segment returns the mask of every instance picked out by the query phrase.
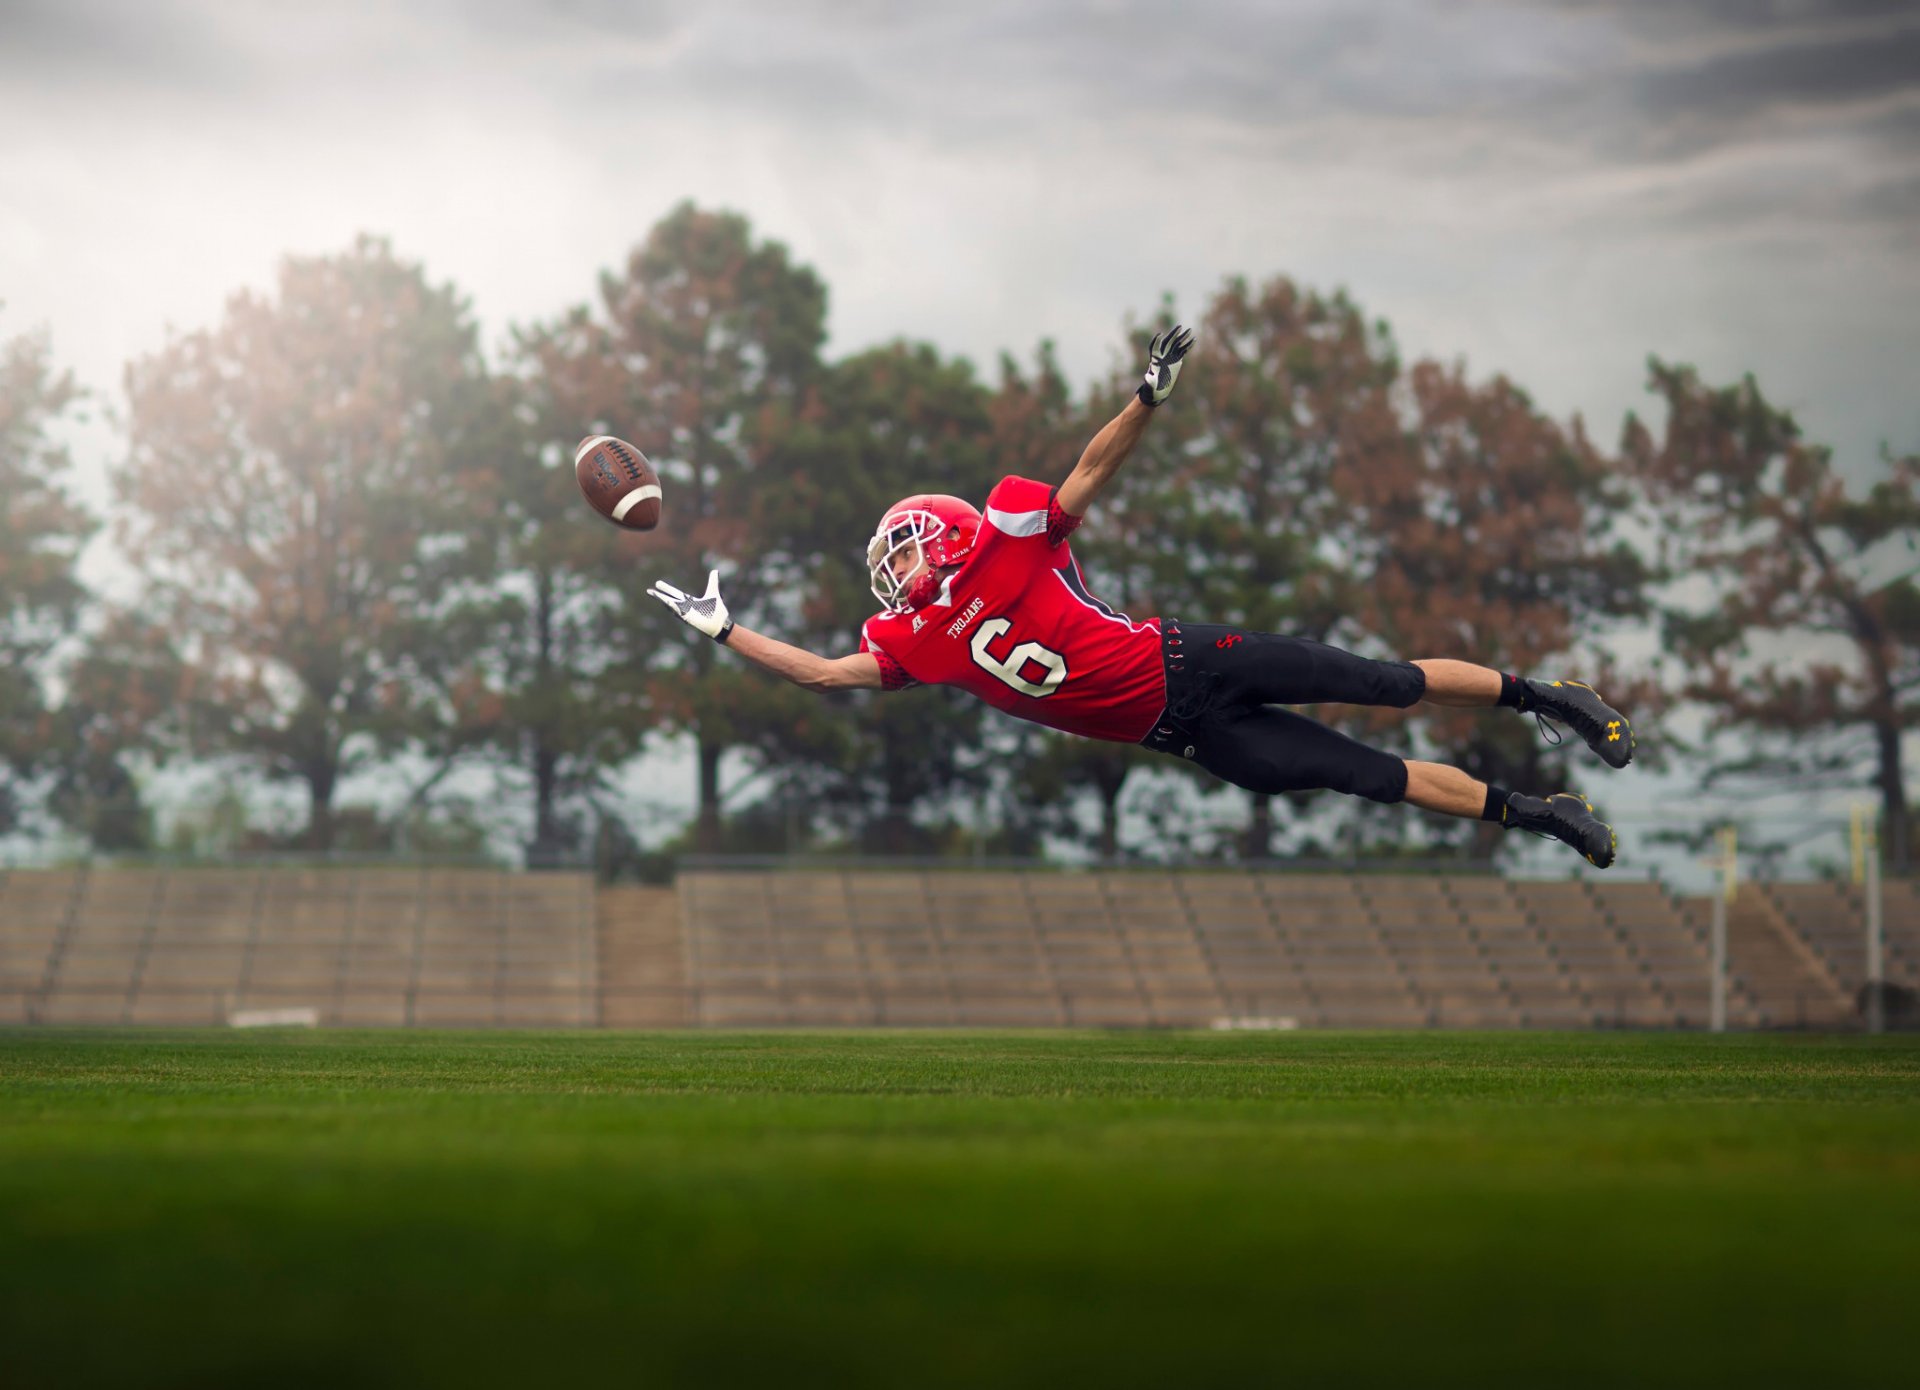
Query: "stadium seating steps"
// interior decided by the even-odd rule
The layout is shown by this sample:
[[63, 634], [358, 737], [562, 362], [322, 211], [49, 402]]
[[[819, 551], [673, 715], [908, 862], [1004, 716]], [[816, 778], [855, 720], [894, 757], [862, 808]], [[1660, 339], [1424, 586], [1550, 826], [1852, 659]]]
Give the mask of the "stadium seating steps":
[[[793, 1026], [1704, 1027], [1708, 1012], [1708, 903], [1677, 898], [1658, 883], [1593, 879], [1530, 882], [1487, 876], [1214, 871], [706, 870], [683, 873], [673, 887], [595, 886], [587, 875], [438, 868], [23, 869], [0, 876], [0, 1023], [218, 1024], [260, 1010], [299, 1010], [320, 1024], [378, 1026]], [[1729, 911], [1729, 1021], [1734, 1027], [1846, 1027], [1864, 970], [1859, 896], [1844, 885], [1747, 884]], [[1886, 889], [1887, 978], [1920, 985], [1920, 894], [1901, 880]]]
[[599, 973], [593, 884], [587, 875], [520, 875], [477, 869], [294, 869], [275, 867], [14, 871], [0, 879], [0, 1020], [52, 1023], [223, 1024], [237, 1014], [306, 1011], [319, 1023], [368, 1026], [579, 1026], [597, 1023]]

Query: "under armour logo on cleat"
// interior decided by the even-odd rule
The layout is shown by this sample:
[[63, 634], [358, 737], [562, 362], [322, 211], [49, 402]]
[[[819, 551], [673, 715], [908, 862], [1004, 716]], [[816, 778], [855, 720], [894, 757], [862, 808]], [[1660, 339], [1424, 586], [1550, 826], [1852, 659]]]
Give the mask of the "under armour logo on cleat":
[[1620, 736], [1618, 731], [1620, 726], [1620, 721], [1609, 721], [1607, 725], [1608, 733], [1608, 741], [1618, 741]]

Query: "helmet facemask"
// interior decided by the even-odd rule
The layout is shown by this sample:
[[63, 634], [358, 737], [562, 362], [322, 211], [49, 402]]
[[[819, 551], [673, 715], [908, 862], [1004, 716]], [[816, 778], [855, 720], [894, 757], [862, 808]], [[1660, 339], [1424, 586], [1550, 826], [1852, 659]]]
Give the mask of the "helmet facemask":
[[[947, 524], [930, 511], [915, 510], [889, 513], [866, 547], [871, 591], [884, 607], [893, 612], [904, 613], [923, 605], [931, 595], [930, 587], [920, 582], [933, 574], [933, 564], [925, 542], [944, 533]], [[911, 553], [918, 563], [905, 568], [905, 579], [896, 576], [894, 561], [905, 553]]]
[[[866, 551], [872, 592], [890, 612], [904, 613], [926, 606], [941, 592], [942, 576], [964, 563], [973, 552], [982, 521], [979, 511], [961, 498], [943, 494], [921, 494], [904, 499], [886, 512]], [[895, 563], [903, 557], [911, 557], [916, 563], [904, 566], [907, 579], [895, 576]]]

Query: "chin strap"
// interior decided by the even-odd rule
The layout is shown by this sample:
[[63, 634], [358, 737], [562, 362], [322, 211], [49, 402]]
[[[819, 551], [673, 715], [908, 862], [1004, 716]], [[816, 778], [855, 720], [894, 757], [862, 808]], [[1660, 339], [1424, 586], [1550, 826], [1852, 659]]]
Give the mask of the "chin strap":
[[946, 575], [944, 571], [930, 569], [918, 578], [909, 587], [904, 597], [908, 611], [914, 611], [924, 607], [938, 597]]

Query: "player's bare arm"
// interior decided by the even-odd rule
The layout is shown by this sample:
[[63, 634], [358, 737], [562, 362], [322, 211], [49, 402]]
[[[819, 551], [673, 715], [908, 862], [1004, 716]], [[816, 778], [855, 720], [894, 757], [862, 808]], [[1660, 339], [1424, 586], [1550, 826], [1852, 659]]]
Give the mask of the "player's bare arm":
[[826, 658], [735, 624], [725, 644], [731, 649], [755, 664], [801, 687], [820, 692], [850, 689], [880, 689], [883, 685], [880, 664], [871, 653], [857, 653], [838, 658]]
[[1105, 487], [1140, 439], [1152, 414], [1152, 410], [1133, 397], [1121, 412], [1090, 441], [1073, 470], [1059, 488], [1057, 499], [1062, 510], [1073, 516], [1083, 516], [1095, 498]]
[[1057, 501], [1062, 510], [1073, 516], [1083, 516], [1095, 497], [1106, 486], [1139, 441], [1153, 410], [1171, 394], [1184, 358], [1194, 342], [1192, 332], [1177, 325], [1154, 337], [1149, 347], [1149, 363], [1142, 382], [1124, 409], [1097, 433], [1058, 492]]
[[717, 570], [713, 570], [705, 594], [693, 596], [664, 581], [657, 582], [646, 591], [664, 603], [692, 627], [759, 666], [803, 688], [822, 692], [845, 689], [880, 689], [883, 683], [878, 659], [865, 652], [835, 659], [827, 658], [735, 624], [719, 591]]

